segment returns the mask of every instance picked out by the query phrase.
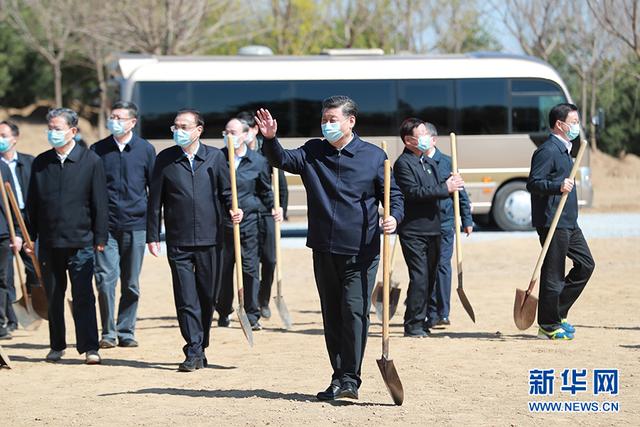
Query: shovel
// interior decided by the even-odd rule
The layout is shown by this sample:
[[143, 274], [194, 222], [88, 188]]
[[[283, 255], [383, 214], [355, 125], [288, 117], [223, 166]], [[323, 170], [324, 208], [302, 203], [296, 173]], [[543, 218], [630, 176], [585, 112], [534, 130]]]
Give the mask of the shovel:
[[[400, 286], [400, 282], [392, 279], [393, 271], [396, 257], [400, 247], [399, 236], [395, 237], [391, 258], [389, 275], [390, 277], [390, 290], [389, 317], [392, 318], [396, 311], [398, 305], [401, 292]], [[372, 301], [374, 301], [374, 305], [378, 319], [382, 322], [383, 316], [383, 282], [379, 280], [374, 290], [372, 296]]]
[[[39, 262], [35, 252], [31, 252], [29, 255], [33, 263], [36, 276], [38, 280], [38, 286], [31, 286], [31, 299], [34, 310], [41, 318], [46, 320], [48, 317], [48, 299], [43, 284], [42, 275]], [[24, 241], [32, 248], [34, 248], [33, 242], [31, 241], [30, 236], [21, 213], [10, 183], [5, 183], [4, 186], [14, 214], [17, 218], [19, 227], [23, 236]]]
[[[236, 279], [238, 302], [237, 315], [243, 332], [250, 346], [253, 347], [253, 335], [250, 323], [246, 314], [244, 306], [243, 275], [240, 236], [240, 224], [233, 223], [234, 246]], [[235, 211], [238, 209], [236, 175], [233, 136], [229, 135], [227, 147], [228, 151], [228, 158], [230, 173], [230, 180], [232, 196], [232, 210]]]
[[5, 365], [8, 369], [12, 369], [11, 362], [9, 357], [1, 346], [0, 347], [0, 368]]
[[[455, 249], [457, 269], [457, 276], [458, 282], [457, 293], [462, 304], [465, 310], [475, 324], [475, 316], [474, 311], [463, 289], [463, 279], [462, 258], [461, 233], [460, 234], [461, 225], [459, 191], [455, 190], [453, 194], [455, 241]], [[450, 133], [451, 143], [452, 169], [454, 174], [458, 173], [457, 158], [457, 141], [455, 133]]]
[[[382, 354], [381, 359], [376, 360], [384, 382], [395, 404], [399, 406], [402, 405], [404, 398], [404, 393], [402, 384], [394, 364], [393, 360], [389, 359], [389, 287], [390, 277], [389, 236], [386, 232], [383, 236], [383, 308], [382, 331]], [[384, 219], [388, 218], [390, 214], [390, 162], [387, 158], [384, 163]]]
[[[513, 314], [515, 323], [518, 329], [523, 330], [528, 329], [535, 321], [537, 310], [538, 298], [532, 295], [532, 293], [539, 279], [542, 264], [548, 250], [567, 199], [569, 193], [563, 193], [560, 200], [536, 264], [529, 286], [526, 291], [521, 289], [516, 289]], [[582, 141], [581, 145], [569, 176], [569, 179], [574, 179], [587, 145], [586, 141]]]
[[[19, 256], [20, 248], [13, 247], [15, 258], [17, 274], [19, 278], [22, 293], [22, 297], [16, 302], [12, 304], [16, 317], [20, 325], [26, 330], [35, 330], [40, 326], [42, 319], [38, 315], [34, 309], [24, 281], [18, 260]], [[0, 189], [4, 210], [8, 225], [11, 240], [14, 241], [15, 237], [15, 231], [12, 212], [7, 196], [5, 185], [0, 185]], [[10, 183], [7, 184], [10, 189]]]
[[[285, 330], [289, 330], [292, 326], [292, 324], [289, 312], [282, 295], [282, 272], [281, 241], [281, 223], [276, 221], [275, 224], [275, 240], [276, 262], [276, 270], [277, 292], [274, 301], [281, 319], [284, 325]], [[280, 210], [280, 203], [279, 178], [278, 169], [274, 167], [272, 171], [274, 206], [276, 210]]]

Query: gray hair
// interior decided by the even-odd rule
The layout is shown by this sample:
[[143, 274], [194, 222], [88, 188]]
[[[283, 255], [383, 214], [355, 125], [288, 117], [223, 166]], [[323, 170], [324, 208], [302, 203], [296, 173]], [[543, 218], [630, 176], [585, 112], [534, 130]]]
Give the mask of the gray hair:
[[323, 100], [322, 105], [322, 110], [323, 112], [328, 109], [336, 108], [340, 107], [345, 117], [352, 116], [357, 117], [358, 112], [358, 108], [356, 103], [352, 99], [347, 96], [341, 95], [335, 95], [327, 98]]
[[432, 136], [437, 136], [438, 134], [436, 127], [431, 123], [429, 122], [424, 122], [424, 124], [429, 135]]
[[46, 118], [47, 122], [56, 117], [63, 117], [67, 123], [69, 127], [77, 127], [78, 123], [78, 114], [74, 111], [68, 108], [57, 108], [53, 109], [50, 109], [47, 114]]

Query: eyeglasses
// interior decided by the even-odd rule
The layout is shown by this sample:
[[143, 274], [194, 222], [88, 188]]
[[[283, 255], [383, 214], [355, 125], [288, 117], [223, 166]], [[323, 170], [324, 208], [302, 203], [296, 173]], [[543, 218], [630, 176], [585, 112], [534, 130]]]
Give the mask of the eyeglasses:
[[240, 134], [235, 134], [230, 132], [224, 131], [221, 132], [221, 133], [223, 137], [229, 136], [236, 137], [240, 135], [242, 133], [244, 133], [245, 132], [241, 132]]
[[182, 126], [178, 126], [174, 125], [170, 127], [171, 132], [175, 132], [178, 130], [183, 130], [189, 132], [193, 131], [198, 126], [194, 126], [190, 128], [187, 128], [186, 125]]
[[124, 121], [133, 119], [133, 117], [120, 117], [116, 115], [112, 115], [108, 117], [110, 118], [108, 119], [115, 120]]

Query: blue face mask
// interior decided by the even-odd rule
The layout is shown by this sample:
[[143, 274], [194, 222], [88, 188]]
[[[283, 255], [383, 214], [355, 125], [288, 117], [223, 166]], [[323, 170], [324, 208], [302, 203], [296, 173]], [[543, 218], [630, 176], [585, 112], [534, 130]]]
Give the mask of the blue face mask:
[[124, 122], [119, 120], [109, 119], [107, 122], [107, 127], [110, 132], [115, 136], [121, 136], [125, 134], [126, 132]]
[[569, 124], [565, 122], [570, 128], [566, 134], [567, 137], [570, 141], [574, 139], [579, 136], [580, 132], [580, 127], [579, 123]]
[[345, 135], [340, 128], [340, 122], [336, 122], [334, 123], [326, 123], [321, 125], [322, 132], [324, 137], [331, 143], [333, 143], [337, 141]]
[[53, 148], [58, 148], [64, 146], [67, 142], [65, 136], [68, 131], [56, 130], [49, 130], [47, 135], [48, 137], [48, 141]]
[[[237, 149], [241, 147], [244, 142], [238, 137], [233, 137], [233, 143], [234, 149]], [[228, 135], [224, 135], [224, 142], [225, 146], [228, 146]]]
[[4, 153], [10, 149], [11, 145], [10, 141], [6, 138], [2, 137], [0, 137], [0, 152], [3, 153]]
[[425, 152], [427, 152], [431, 147], [431, 136], [421, 136], [419, 137], [418, 138], [418, 142], [417, 147], [420, 151]]
[[191, 139], [191, 132], [186, 131], [182, 129], [176, 129], [173, 134], [173, 139], [176, 144], [181, 147], [184, 147], [189, 145], [193, 142]]

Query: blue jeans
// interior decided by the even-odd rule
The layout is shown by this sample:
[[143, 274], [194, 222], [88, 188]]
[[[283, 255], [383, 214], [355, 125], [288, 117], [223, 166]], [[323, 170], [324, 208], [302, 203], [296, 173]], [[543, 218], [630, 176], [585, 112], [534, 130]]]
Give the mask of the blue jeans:
[[[134, 231], [124, 231], [110, 232], [107, 244], [103, 252], [95, 252], [95, 275], [98, 294], [102, 332], [102, 340], [116, 341], [116, 335], [119, 340], [135, 339], [135, 326], [140, 292], [139, 285], [139, 279], [145, 248], [146, 230], [136, 230]], [[114, 320], [115, 302], [115, 292], [118, 276], [121, 283], [121, 295], [118, 309], [117, 326]]]
[[436, 305], [439, 319], [448, 318], [450, 310], [452, 272], [451, 261], [453, 253], [454, 243], [454, 229], [451, 228], [441, 231], [441, 235], [440, 256], [437, 271], [436, 290], [435, 294], [436, 300]]

